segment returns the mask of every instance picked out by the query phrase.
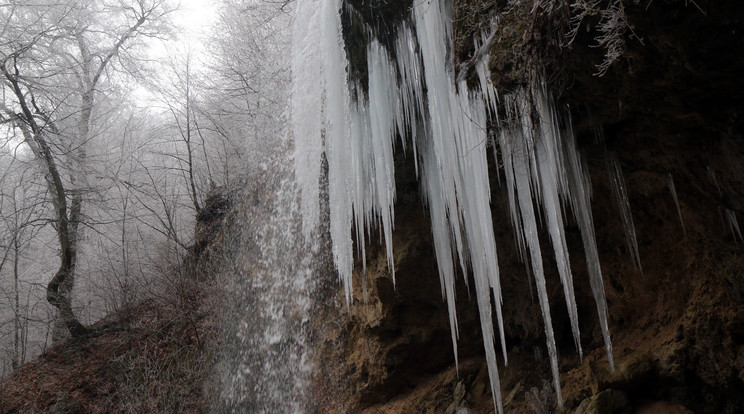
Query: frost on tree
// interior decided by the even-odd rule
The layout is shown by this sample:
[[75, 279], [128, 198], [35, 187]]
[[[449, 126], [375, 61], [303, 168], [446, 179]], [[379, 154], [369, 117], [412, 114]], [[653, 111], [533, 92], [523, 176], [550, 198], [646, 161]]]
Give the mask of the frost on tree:
[[[605, 295], [596, 246], [590, 202], [591, 188], [583, 161], [577, 152], [569, 119], [561, 119], [549, 92], [542, 81], [501, 97], [494, 88], [487, 63], [493, 33], [483, 33], [476, 41], [475, 71], [480, 84], [471, 90], [462, 76], [457, 76], [447, 45], [452, 44], [452, 7], [447, 0], [415, 1], [409, 18], [399, 25], [393, 42], [376, 39], [372, 28], [362, 27], [371, 36], [366, 48], [366, 89], [350, 77], [340, 18], [341, 0], [307, 0], [297, 3], [293, 65], [293, 120], [296, 173], [302, 194], [304, 228], [309, 232], [318, 227], [318, 181], [323, 151], [327, 159], [331, 231], [334, 261], [346, 291], [347, 306], [352, 300], [353, 236], [357, 243], [360, 256], [364, 258], [367, 228], [380, 228], [394, 281], [393, 245], [395, 189], [394, 152], [396, 138], [413, 153], [424, 198], [428, 206], [443, 295], [448, 305], [452, 340], [456, 363], [458, 330], [454, 299], [456, 266], [473, 277], [494, 403], [502, 413], [496, 348], [498, 343], [504, 363], [508, 363], [501, 306], [502, 298], [496, 243], [492, 225], [487, 144], [493, 142], [498, 165], [504, 166], [500, 181], [505, 186], [518, 250], [533, 272], [543, 319], [557, 400], [562, 405], [558, 368], [558, 358], [551, 320], [537, 223], [546, 224], [563, 288], [577, 352], [581, 355], [578, 319], [563, 219], [570, 210], [580, 227], [588, 269], [610, 365], [612, 361]], [[487, 131], [487, 122], [498, 124], [497, 130]]]

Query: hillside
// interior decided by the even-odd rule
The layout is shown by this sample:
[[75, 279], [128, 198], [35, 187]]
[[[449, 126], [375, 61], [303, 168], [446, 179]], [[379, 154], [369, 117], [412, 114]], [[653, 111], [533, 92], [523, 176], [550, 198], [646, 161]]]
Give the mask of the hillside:
[[213, 191], [196, 219], [195, 242], [158, 291], [128, 307], [119, 310], [91, 326], [87, 335], [63, 340], [0, 381], [0, 413], [144, 413], [206, 413], [212, 401], [206, 387], [212, 377], [219, 330], [219, 301], [214, 276], [219, 260], [217, 255], [224, 218], [230, 207], [225, 191]]

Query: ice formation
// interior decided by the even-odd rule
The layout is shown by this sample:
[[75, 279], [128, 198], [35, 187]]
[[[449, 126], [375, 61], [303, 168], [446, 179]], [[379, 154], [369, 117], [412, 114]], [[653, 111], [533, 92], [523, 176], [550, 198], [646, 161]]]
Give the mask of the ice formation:
[[320, 36], [320, 25], [319, 0], [302, 0], [297, 4], [292, 55], [292, 97], [291, 101], [292, 117], [292, 128], [295, 146], [295, 167], [304, 174], [297, 174], [298, 185], [301, 189], [301, 207], [303, 219], [303, 232], [309, 236], [320, 217], [319, 196], [320, 162], [323, 151], [323, 144], [321, 135], [322, 127], [322, 85], [320, 80], [321, 68], [317, 56], [317, 40]]
[[[547, 227], [563, 289], [577, 351], [581, 354], [578, 319], [564, 225], [568, 205], [581, 229], [588, 269], [610, 365], [612, 361], [606, 303], [590, 205], [591, 188], [583, 162], [576, 150], [569, 118], [560, 116], [545, 85], [538, 79], [534, 84], [510, 95], [499, 96], [490, 79], [487, 48], [493, 33], [483, 33], [476, 41], [477, 59], [473, 66], [480, 85], [472, 90], [456, 73], [448, 45], [452, 45], [452, 10], [450, 0], [415, 1], [408, 23], [401, 23], [390, 50], [366, 28], [371, 38], [366, 50], [368, 91], [349, 79], [339, 14], [343, 3], [339, 0], [303, 0], [298, 3], [293, 64], [294, 79], [293, 96], [296, 173], [302, 194], [303, 227], [309, 232], [318, 226], [318, 180], [323, 150], [327, 159], [331, 234], [335, 264], [346, 289], [347, 306], [352, 299], [353, 236], [362, 260], [370, 228], [378, 228], [386, 248], [390, 269], [395, 279], [392, 237], [394, 222], [395, 184], [394, 151], [397, 138], [412, 153], [430, 215], [442, 292], [447, 303], [456, 362], [458, 329], [455, 307], [455, 275], [458, 264], [465, 275], [472, 272], [495, 407], [503, 413], [497, 364], [496, 331], [505, 365], [507, 358], [502, 312], [502, 297], [495, 237], [493, 230], [487, 144], [494, 143], [494, 156], [500, 159], [512, 222], [520, 254], [534, 275], [558, 404], [562, 404], [558, 371], [558, 356], [554, 338], [539, 237], [539, 222]], [[486, 124], [490, 122], [499, 126], [490, 135]]]
[[638, 270], [642, 273], [642, 268], [638, 249], [636, 233], [631, 211], [629, 200], [626, 189], [626, 185], [620, 164], [616, 156], [612, 153], [607, 153], [607, 161], [608, 171], [610, 178], [611, 189], [617, 205], [621, 213], [626, 240], [630, 254]]

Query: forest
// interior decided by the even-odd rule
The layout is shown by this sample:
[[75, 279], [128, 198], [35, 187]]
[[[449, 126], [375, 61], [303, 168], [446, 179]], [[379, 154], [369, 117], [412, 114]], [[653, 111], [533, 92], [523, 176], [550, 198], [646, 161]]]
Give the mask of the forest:
[[276, 60], [289, 41], [280, 29], [288, 17], [273, 5], [256, 6], [249, 2], [226, 2], [209, 6], [214, 9], [214, 26], [209, 33], [195, 34], [181, 15], [195, 12], [170, 1], [12, 1], [0, 5], [0, 58], [2, 97], [0, 104], [2, 237], [0, 266], [1, 372], [6, 376], [65, 336], [83, 335], [88, 325], [150, 295], [164, 295], [173, 268], [192, 244], [195, 218], [202, 210], [209, 193], [233, 187], [242, 173], [260, 164], [282, 137], [265, 137], [266, 131], [279, 131], [284, 109], [279, 99], [288, 82], [288, 70]]

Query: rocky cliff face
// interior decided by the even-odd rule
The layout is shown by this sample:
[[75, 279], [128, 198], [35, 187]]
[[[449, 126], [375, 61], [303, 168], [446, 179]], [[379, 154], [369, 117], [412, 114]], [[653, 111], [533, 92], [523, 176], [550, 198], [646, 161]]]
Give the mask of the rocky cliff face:
[[[549, 256], [546, 260], [553, 321], [559, 347], [564, 404], [567, 411], [584, 413], [639, 412], [737, 412], [744, 403], [744, 263], [741, 236], [728, 217], [742, 218], [744, 199], [743, 81], [744, 5], [735, 1], [672, 1], [622, 2], [629, 24], [624, 55], [601, 77], [594, 76], [605, 51], [594, 47], [597, 21], [587, 17], [570, 46], [554, 34], [556, 15], [541, 15], [540, 9], [522, 10], [502, 20], [502, 35], [494, 45], [491, 64], [497, 86], [507, 90], [525, 76], [509, 63], [515, 44], [528, 47], [533, 56], [542, 56], [551, 85], [561, 104], [569, 106], [580, 146], [588, 162], [593, 192], [593, 211], [609, 307], [616, 371], [611, 373], [604, 351], [583, 255], [579, 228], [570, 221], [567, 228], [585, 358], [580, 361], [574, 348], [557, 272]], [[316, 379], [316, 392], [323, 412], [461, 412], [489, 412], [493, 410], [474, 299], [460, 276], [457, 302], [460, 325], [459, 370], [455, 370], [446, 309], [439, 286], [429, 221], [420, 199], [411, 160], [398, 151], [396, 166], [398, 198], [395, 235], [396, 286], [386, 265], [384, 247], [367, 250], [366, 291], [359, 263], [354, 302], [347, 313], [339, 286], [328, 286], [327, 307], [318, 313], [317, 358], [325, 369]], [[557, 403], [548, 381], [550, 377], [537, 298], [531, 301], [533, 285], [518, 257], [500, 184], [494, 173], [492, 181], [493, 209], [501, 269], [510, 364], [502, 370], [502, 391], [506, 412], [554, 412]], [[622, 215], [614, 198], [608, 166], [614, 159], [622, 169], [638, 243], [642, 272], [634, 263], [626, 243]], [[501, 2], [458, 1], [455, 10], [506, 8]], [[547, 233], [540, 235], [549, 252]], [[456, 26], [465, 31], [474, 24]]]

